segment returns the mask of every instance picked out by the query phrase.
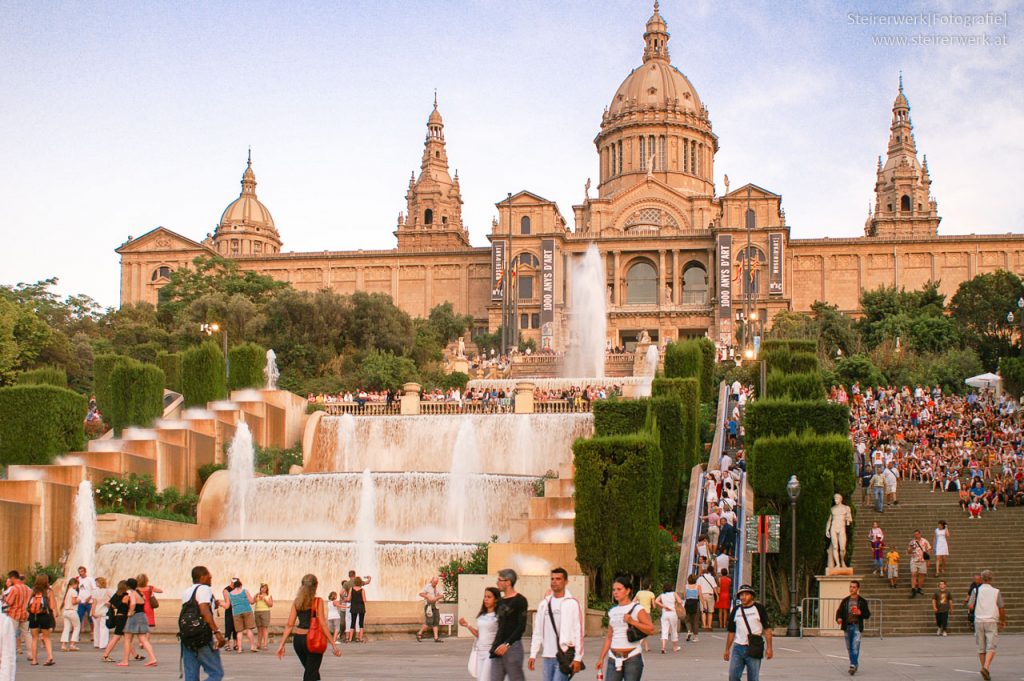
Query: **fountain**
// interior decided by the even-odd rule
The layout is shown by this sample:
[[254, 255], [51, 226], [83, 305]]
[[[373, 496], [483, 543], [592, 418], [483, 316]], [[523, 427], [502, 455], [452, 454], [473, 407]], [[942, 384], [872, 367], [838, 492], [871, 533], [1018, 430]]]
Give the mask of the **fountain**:
[[364, 469], [360, 479], [361, 486], [358, 511], [356, 519], [356, 563], [363, 572], [368, 575], [377, 574], [378, 567], [376, 551], [376, 540], [378, 528], [376, 518], [376, 489], [373, 477], [369, 469]]
[[266, 382], [264, 387], [268, 390], [277, 390], [277, 382], [280, 375], [276, 362], [276, 352], [272, 349], [268, 349], [266, 353], [266, 364], [264, 370], [264, 375]]
[[466, 528], [466, 516], [468, 505], [467, 495], [469, 491], [469, 474], [475, 472], [476, 454], [476, 440], [473, 420], [465, 420], [460, 426], [454, 447], [450, 472], [451, 476], [447, 486], [447, 518], [453, 521], [456, 535], [463, 538]]
[[228, 520], [236, 529], [239, 538], [247, 539], [248, 503], [254, 481], [255, 455], [251, 431], [245, 421], [240, 421], [228, 450], [229, 489], [227, 515]]
[[607, 338], [607, 277], [603, 258], [595, 244], [590, 243], [581, 261], [575, 265], [572, 275], [572, 298], [570, 310], [570, 337], [572, 341], [567, 351], [566, 376], [603, 377]]
[[66, 572], [70, 573], [79, 566], [85, 566], [92, 575], [96, 562], [96, 545], [97, 525], [95, 499], [91, 482], [84, 479], [79, 485], [74, 501], [73, 546], [73, 553], [68, 558]]
[[657, 372], [660, 354], [657, 345], [651, 343], [648, 347], [643, 357], [642, 373], [643, 381], [637, 391], [637, 397], [651, 397], [652, 384]]

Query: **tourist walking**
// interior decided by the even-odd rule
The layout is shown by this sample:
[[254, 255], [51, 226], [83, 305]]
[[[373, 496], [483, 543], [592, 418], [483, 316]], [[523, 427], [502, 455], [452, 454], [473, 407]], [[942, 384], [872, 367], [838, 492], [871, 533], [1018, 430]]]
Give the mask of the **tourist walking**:
[[680, 651], [679, 640], [679, 618], [678, 613], [682, 608], [683, 603], [680, 597], [674, 590], [671, 584], [667, 583], [663, 585], [662, 593], [656, 598], [656, 603], [661, 610], [661, 653], [665, 655], [669, 638], [672, 643], [674, 652]]
[[912, 591], [911, 598], [923, 594], [923, 589], [928, 569], [927, 564], [930, 557], [931, 544], [923, 538], [920, 530], [915, 530], [914, 535], [908, 546], [908, 553], [910, 557], [910, 570]]
[[899, 575], [899, 569], [900, 555], [893, 545], [885, 553], [886, 571], [886, 575], [889, 581], [890, 588], [896, 589]]
[[490, 652], [492, 660], [490, 671], [490, 681], [502, 681], [507, 678], [511, 681], [524, 681], [523, 662], [524, 653], [521, 640], [526, 630], [528, 606], [527, 598], [515, 591], [515, 585], [519, 577], [514, 570], [506, 568], [497, 572], [497, 586], [503, 595], [496, 608], [498, 627]]
[[339, 632], [341, 628], [341, 615], [339, 607], [341, 602], [338, 596], [337, 592], [331, 591], [326, 602], [328, 627], [332, 641], [337, 642], [339, 637]]
[[[608, 612], [609, 624], [603, 647], [596, 664], [599, 673], [608, 661], [605, 681], [639, 681], [642, 677], [644, 666], [641, 643], [642, 638], [654, 633], [654, 626], [649, 614], [633, 602], [631, 584], [626, 577], [616, 577], [612, 585], [612, 597], [615, 604]], [[638, 639], [630, 629], [636, 630], [642, 636]]]
[[17, 661], [18, 632], [18, 622], [10, 617], [7, 612], [6, 601], [0, 611], [0, 681], [15, 681]]
[[239, 579], [233, 576], [228, 585], [222, 589], [222, 597], [220, 604], [224, 611], [224, 633], [229, 645], [232, 650], [240, 649], [240, 646], [236, 644], [236, 631], [234, 625], [233, 613], [231, 605], [230, 595], [234, 582]]
[[271, 610], [273, 606], [273, 599], [269, 592], [269, 587], [266, 583], [262, 583], [256, 596], [253, 608], [257, 630], [257, 645], [258, 649], [266, 650], [269, 645], [269, 628], [271, 620]]
[[858, 671], [861, 640], [864, 627], [864, 621], [871, 617], [868, 601], [860, 595], [860, 581], [852, 580], [849, 586], [849, 595], [841, 601], [835, 615], [836, 620], [844, 634], [850, 665], [848, 671], [851, 676]]
[[[200, 681], [200, 670], [205, 671], [207, 677], [206, 681], [221, 681], [224, 675], [219, 648], [224, 647], [226, 639], [218, 627], [213, 612], [216, 602], [212, 588], [212, 575], [205, 566], [194, 566], [191, 572], [192, 584], [182, 595], [182, 608], [179, 620], [179, 635], [181, 639], [181, 656], [184, 681]], [[207, 632], [194, 620], [194, 611], [189, 612], [193, 603], [197, 607], [199, 617], [206, 624]], [[196, 628], [190, 628], [188, 632], [181, 630], [182, 624], [187, 625], [192, 624]]]
[[496, 611], [497, 605], [501, 598], [501, 592], [495, 587], [485, 587], [482, 604], [476, 619], [476, 627], [470, 625], [464, 617], [459, 619], [460, 626], [466, 627], [476, 638], [476, 642], [471, 650], [468, 665], [469, 672], [472, 677], [484, 681], [489, 681], [491, 664], [491, 650], [498, 627]]
[[438, 589], [439, 579], [435, 574], [423, 588], [418, 596], [424, 600], [424, 622], [416, 635], [417, 642], [422, 641], [423, 635], [428, 628], [432, 629], [434, 642], [442, 642], [439, 636], [439, 624], [440, 616], [438, 604], [443, 597], [443, 591]]
[[718, 594], [718, 586], [714, 576], [713, 567], [707, 571], [703, 572], [697, 580], [698, 590], [700, 594], [701, 610], [704, 630], [712, 631], [713, 617]]
[[934, 546], [936, 578], [943, 574], [948, 560], [949, 552], [948, 540], [951, 535], [945, 520], [939, 520], [938, 525], [935, 530]]
[[719, 626], [724, 629], [727, 625], [727, 616], [732, 604], [731, 602], [732, 598], [731, 589], [732, 580], [729, 576], [728, 569], [726, 568], [721, 570], [718, 582], [718, 591], [715, 606], [718, 614]]
[[88, 616], [92, 623], [93, 635], [93, 648], [98, 649], [104, 649], [109, 641], [109, 630], [106, 625], [107, 614], [109, 610], [109, 599], [112, 591], [107, 587], [107, 580], [99, 576], [95, 580], [95, 587], [92, 592], [90, 610]]
[[684, 594], [684, 610], [687, 632], [686, 641], [699, 642], [700, 620], [700, 602], [699, 591], [696, 575], [690, 574], [687, 578], [687, 583]]
[[938, 589], [933, 595], [932, 603], [937, 627], [936, 635], [947, 636], [949, 618], [952, 608], [952, 599], [951, 594], [948, 590], [946, 580], [939, 580]]
[[993, 574], [990, 570], [984, 570], [981, 574], [982, 583], [975, 591], [968, 604], [968, 608], [974, 612], [975, 636], [981, 665], [980, 674], [987, 681], [991, 678], [990, 669], [997, 647], [999, 629], [1004, 629], [1007, 621], [1003, 597], [999, 590], [992, 586]]
[[880, 467], [876, 467], [876, 471], [870, 480], [870, 486], [872, 498], [874, 505], [875, 511], [879, 513], [884, 513], [884, 506], [886, 481], [884, 476]]
[[78, 613], [79, 598], [78, 579], [73, 577], [67, 581], [62, 601], [61, 611], [62, 621], [61, 652], [78, 651], [82, 623]]
[[285, 645], [289, 635], [294, 633], [293, 648], [304, 670], [302, 681], [319, 681], [323, 652], [310, 652], [308, 645], [308, 638], [311, 626], [319, 627], [324, 638], [332, 648], [334, 656], [342, 655], [338, 644], [331, 639], [327, 626], [325, 607], [322, 599], [316, 596], [318, 581], [315, 575], [307, 574], [302, 578], [300, 586], [292, 604], [284, 631], [276, 654], [279, 659], [283, 658]]
[[[649, 590], [648, 585], [641, 581], [638, 584], [639, 589], [634, 596], [634, 602], [638, 603], [642, 609], [643, 609], [650, 615], [652, 614], [654, 599], [655, 601], [655, 594]], [[646, 638], [642, 642], [644, 652], [650, 652], [649, 644]]]
[[128, 582], [122, 579], [117, 585], [115, 592], [108, 601], [109, 608], [106, 625], [113, 634], [103, 652], [102, 658], [104, 662], [114, 662], [110, 654], [124, 635], [127, 622], [129, 605], [127, 600]]
[[146, 616], [148, 626], [152, 628], [156, 626], [155, 613], [155, 609], [159, 607], [159, 602], [155, 595], [157, 593], [163, 593], [162, 589], [149, 584], [148, 574], [142, 573], [136, 577], [139, 592], [144, 597], [143, 610]]
[[20, 654], [27, 648], [30, 638], [28, 622], [29, 617], [28, 606], [33, 590], [25, 584], [22, 576], [16, 571], [9, 572], [3, 597], [3, 601], [8, 617], [14, 622], [17, 653]]
[[729, 662], [728, 681], [740, 681], [745, 669], [748, 681], [758, 681], [762, 658], [772, 659], [773, 655], [772, 640], [772, 632], [765, 608], [755, 600], [755, 593], [751, 586], [743, 584], [736, 592], [740, 602], [732, 609], [728, 620], [726, 644], [723, 659]]
[[579, 602], [567, 589], [568, 572], [559, 566], [550, 572], [550, 594], [540, 601], [534, 620], [528, 668], [534, 671], [537, 654], [542, 654], [542, 681], [567, 681], [570, 675], [562, 671], [558, 657], [569, 653], [571, 674], [579, 673], [582, 665], [583, 652], [583, 609]]
[[252, 652], [258, 652], [256, 642], [253, 633], [256, 623], [252, 606], [255, 601], [254, 597], [243, 586], [241, 581], [237, 579], [233, 581], [233, 589], [228, 593], [232, 610], [236, 635], [236, 648], [238, 653], [242, 653], [243, 645], [242, 640], [244, 634], [248, 641]]
[[364, 627], [366, 611], [366, 599], [365, 584], [362, 577], [356, 576], [353, 581], [349, 594], [350, 627], [346, 634], [346, 640], [350, 642], [354, 640], [359, 643], [364, 643]]
[[78, 566], [78, 599], [77, 612], [80, 622], [80, 635], [84, 635], [87, 627], [91, 630], [94, 644], [97, 636], [97, 632], [91, 621], [90, 613], [96, 587], [96, 581], [89, 575], [86, 566]]
[[54, 662], [50, 635], [55, 625], [55, 619], [53, 611], [54, 595], [47, 575], [41, 573], [36, 576], [28, 606], [28, 621], [32, 639], [29, 655], [30, 665], [38, 665], [38, 646], [41, 641], [47, 656], [44, 666], [52, 666]]
[[[138, 588], [138, 583], [135, 578], [126, 580], [128, 590], [123, 599], [128, 605], [128, 615], [127, 622], [124, 628], [124, 654], [123, 659], [117, 666], [128, 667], [134, 640], [138, 639], [140, 648], [147, 653], [148, 658], [144, 666], [148, 667], [157, 666], [157, 661], [154, 650], [149, 640], [149, 628], [144, 608], [145, 598]], [[135, 655], [135, 659], [140, 659], [140, 655]]]
[[974, 610], [966, 606], [969, 604], [975, 593], [982, 583], [982, 576], [980, 572], [974, 574], [973, 580], [969, 586], [966, 599], [964, 600], [965, 610], [967, 614], [968, 623], [972, 630], [974, 629]]

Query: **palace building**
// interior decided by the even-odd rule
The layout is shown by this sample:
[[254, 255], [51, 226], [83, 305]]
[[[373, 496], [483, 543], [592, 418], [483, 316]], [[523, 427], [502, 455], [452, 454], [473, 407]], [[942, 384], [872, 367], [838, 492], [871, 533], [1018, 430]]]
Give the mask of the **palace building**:
[[951, 295], [963, 281], [983, 272], [1005, 269], [1024, 275], [1024, 235], [939, 235], [940, 218], [926, 157], [919, 160], [902, 77], [894, 103], [886, 157], [879, 156], [874, 201], [860, 238], [791, 239], [780, 195], [754, 184], [717, 191], [713, 172], [718, 143], [708, 111], [689, 79], [671, 63], [668, 27], [656, 3], [643, 35], [642, 62], [620, 84], [604, 112], [594, 141], [600, 167], [595, 195], [572, 207], [572, 226], [555, 203], [526, 190], [499, 199], [487, 247], [472, 247], [462, 216], [460, 177], [450, 175], [443, 120], [436, 101], [429, 115], [419, 174], [411, 176], [395, 228], [396, 247], [392, 250], [287, 252], [269, 210], [258, 200], [251, 156], [242, 177], [240, 196], [226, 207], [213, 234], [199, 242], [161, 227], [121, 245], [121, 303], [155, 302], [173, 269], [187, 267], [198, 254], [215, 254], [238, 261], [240, 266], [291, 283], [296, 289], [383, 292], [412, 316], [425, 316], [433, 306], [450, 301], [458, 313], [472, 313], [478, 330], [494, 330], [503, 323], [502, 287], [508, 277], [519, 335], [544, 347], [563, 348], [567, 345], [574, 265], [593, 242], [605, 261], [609, 342], [629, 348], [643, 329], [656, 341], [706, 335], [723, 345], [733, 345], [738, 315], [747, 311], [766, 321], [780, 310], [806, 311], [819, 299], [856, 314], [862, 290], [892, 285], [913, 289], [937, 280], [943, 293]]

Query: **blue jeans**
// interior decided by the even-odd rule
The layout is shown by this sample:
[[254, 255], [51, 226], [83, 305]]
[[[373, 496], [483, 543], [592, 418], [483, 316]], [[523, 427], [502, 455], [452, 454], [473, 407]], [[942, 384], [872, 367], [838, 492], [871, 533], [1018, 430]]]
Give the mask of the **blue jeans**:
[[623, 661], [622, 670], [618, 672], [614, 661], [610, 658], [605, 660], [606, 681], [639, 681], [642, 677], [644, 666], [643, 654], [641, 654]]
[[557, 659], [544, 657], [543, 659], [542, 676], [542, 681], [568, 681], [568, 677], [560, 671]]
[[856, 624], [848, 624], [845, 629], [845, 640], [850, 661], [851, 666], [858, 668], [861, 639], [861, 632]]
[[876, 512], [884, 512], [883, 508], [884, 502], [884, 488], [872, 488], [872, 491], [875, 507]]
[[[77, 607], [77, 611], [81, 624], [81, 632], [84, 633], [86, 622], [89, 621], [91, 629], [91, 619], [89, 615], [91, 611], [91, 604], [84, 604], [80, 603]], [[94, 634], [95, 639], [95, 631]]]
[[761, 658], [755, 658], [747, 656], [747, 645], [733, 645], [729, 666], [728, 677], [729, 681], [740, 681], [745, 668], [747, 672], [747, 681], [759, 681], [759, 673], [761, 662]]
[[222, 681], [224, 674], [219, 650], [214, 649], [211, 644], [201, 648], [197, 651], [193, 651], [183, 646], [181, 648], [184, 676], [184, 681], [200, 681], [200, 668], [206, 672], [208, 681]]

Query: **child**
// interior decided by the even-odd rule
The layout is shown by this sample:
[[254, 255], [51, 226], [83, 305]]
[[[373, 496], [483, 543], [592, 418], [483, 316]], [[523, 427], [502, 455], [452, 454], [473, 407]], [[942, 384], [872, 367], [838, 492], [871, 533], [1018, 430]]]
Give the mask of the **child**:
[[897, 582], [899, 569], [900, 554], [896, 551], [895, 547], [891, 547], [886, 555], [887, 575], [889, 580], [890, 588], [895, 589], [897, 588]]
[[879, 576], [884, 576], [883, 561], [883, 551], [884, 543], [877, 535], [871, 538], [871, 544], [874, 562], [874, 567]]
[[969, 519], [980, 519], [983, 507], [978, 498], [973, 498], [969, 504], [967, 508], [969, 515]]
[[337, 593], [332, 591], [328, 596], [327, 605], [327, 617], [328, 627], [333, 643], [337, 643], [339, 634], [341, 629], [341, 614], [339, 610], [338, 596]]

